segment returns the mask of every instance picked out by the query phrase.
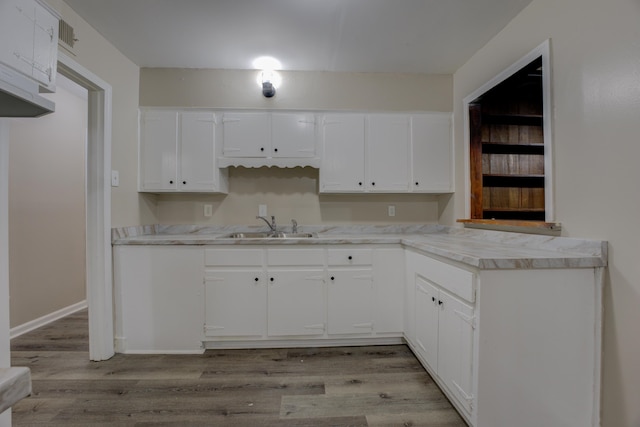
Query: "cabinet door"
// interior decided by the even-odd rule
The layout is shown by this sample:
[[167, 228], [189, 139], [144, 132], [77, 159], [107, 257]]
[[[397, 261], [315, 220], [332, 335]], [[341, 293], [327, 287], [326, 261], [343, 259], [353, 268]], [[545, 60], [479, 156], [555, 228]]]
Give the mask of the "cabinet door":
[[34, 35], [33, 58], [34, 62], [33, 67], [33, 77], [45, 86], [54, 89], [57, 63], [58, 35], [58, 19], [42, 6], [35, 2], [35, 20]]
[[262, 337], [266, 331], [266, 285], [263, 270], [250, 270], [226, 271], [207, 270], [205, 278], [205, 335], [213, 337]]
[[223, 154], [228, 157], [267, 157], [270, 152], [270, 125], [268, 113], [260, 112], [250, 113], [225, 113], [223, 117]]
[[272, 135], [270, 156], [275, 157], [300, 158], [314, 157], [316, 154], [315, 145], [315, 115], [308, 113], [273, 113], [271, 117], [271, 123]]
[[272, 336], [319, 335], [325, 334], [325, 309], [324, 272], [320, 269], [306, 269], [302, 270], [268, 270], [268, 288], [267, 292], [268, 300], [268, 335]]
[[326, 115], [323, 120], [322, 135], [322, 162], [320, 170], [320, 192], [362, 192], [364, 188], [364, 166], [365, 138], [364, 115], [337, 114], [335, 115]]
[[343, 270], [329, 269], [328, 296], [328, 334], [370, 334], [373, 330], [373, 299], [374, 295], [372, 269], [368, 268], [363, 269], [351, 269]]
[[0, 61], [20, 72], [27, 76], [31, 77], [33, 70], [33, 53], [34, 39], [35, 3], [33, 0], [8, 0], [0, 2]]
[[432, 284], [420, 275], [415, 275], [415, 332], [417, 348], [425, 360], [434, 372], [438, 372], [439, 366], [439, 313], [442, 305], [439, 302], [439, 289]]
[[216, 175], [215, 154], [215, 115], [210, 112], [183, 112], [181, 116], [180, 165], [179, 189], [183, 191], [213, 191], [217, 189], [215, 179]]
[[177, 190], [177, 184], [177, 113], [170, 111], [149, 111], [141, 113], [140, 158], [140, 189], [144, 191], [165, 190]]
[[438, 375], [466, 410], [470, 413], [473, 398], [472, 381], [473, 319], [473, 308], [459, 299], [441, 290], [439, 296], [440, 306], [438, 360]]
[[376, 115], [368, 116], [367, 137], [367, 152], [368, 166], [366, 174], [366, 191], [381, 192], [405, 192], [409, 191], [410, 171], [410, 158], [409, 117], [402, 115]]
[[413, 178], [411, 183], [413, 192], [452, 192], [452, 155], [451, 120], [449, 115], [441, 115], [431, 114], [411, 116], [412, 163], [412, 170]]

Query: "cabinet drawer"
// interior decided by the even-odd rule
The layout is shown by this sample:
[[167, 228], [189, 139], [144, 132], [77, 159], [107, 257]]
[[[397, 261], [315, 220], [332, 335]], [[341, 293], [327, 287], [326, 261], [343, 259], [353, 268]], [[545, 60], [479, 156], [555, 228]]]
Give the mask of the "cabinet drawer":
[[435, 284], [469, 302], [475, 302], [475, 297], [476, 275], [471, 272], [431, 258], [427, 256], [422, 256], [416, 270], [419, 274]]
[[351, 249], [328, 249], [328, 265], [332, 266], [355, 265], [372, 265], [372, 249], [362, 249], [355, 248]]
[[217, 248], [213, 249], [205, 249], [205, 266], [218, 266], [222, 267], [229, 266], [262, 266], [264, 259], [264, 249]]
[[298, 248], [296, 249], [268, 249], [267, 254], [268, 266], [324, 266], [324, 253], [323, 249], [302, 249]]

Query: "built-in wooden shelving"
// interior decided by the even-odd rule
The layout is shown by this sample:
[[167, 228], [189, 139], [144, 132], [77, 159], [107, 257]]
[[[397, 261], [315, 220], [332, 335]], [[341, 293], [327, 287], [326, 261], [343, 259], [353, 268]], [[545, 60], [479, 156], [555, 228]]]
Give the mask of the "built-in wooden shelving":
[[542, 90], [540, 73], [535, 72], [541, 65], [541, 60], [536, 60], [522, 70], [478, 98], [469, 107], [470, 128], [471, 198], [471, 219], [503, 219], [545, 221], [545, 153], [543, 125]]

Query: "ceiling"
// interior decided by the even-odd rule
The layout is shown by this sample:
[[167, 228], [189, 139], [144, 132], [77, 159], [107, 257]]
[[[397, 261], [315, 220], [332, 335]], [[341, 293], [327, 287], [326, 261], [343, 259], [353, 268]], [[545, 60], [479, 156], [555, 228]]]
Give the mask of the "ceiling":
[[[273, 56], [281, 62], [283, 70], [300, 70], [358, 72], [382, 72], [451, 74], [462, 65], [527, 5], [532, 0], [179, 0], [63, 0], [127, 57], [140, 67], [212, 68], [225, 69], [253, 69], [252, 61], [259, 56]], [[77, 34], [81, 44], [83, 35]]]

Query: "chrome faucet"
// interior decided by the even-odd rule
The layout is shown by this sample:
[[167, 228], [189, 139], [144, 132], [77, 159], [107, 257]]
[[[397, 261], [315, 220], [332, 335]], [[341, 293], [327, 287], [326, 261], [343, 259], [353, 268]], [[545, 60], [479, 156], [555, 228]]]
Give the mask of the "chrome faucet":
[[294, 219], [291, 220], [292, 224], [292, 233], [294, 234], [298, 233], [298, 225], [296, 220]]
[[275, 216], [271, 216], [271, 223], [266, 217], [262, 216], [257, 216], [256, 219], [260, 219], [264, 221], [269, 227], [271, 231], [271, 232], [276, 233], [277, 231], [277, 227], [276, 223]]

